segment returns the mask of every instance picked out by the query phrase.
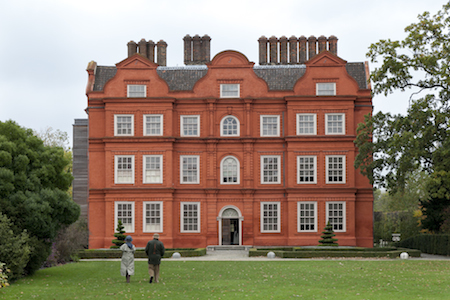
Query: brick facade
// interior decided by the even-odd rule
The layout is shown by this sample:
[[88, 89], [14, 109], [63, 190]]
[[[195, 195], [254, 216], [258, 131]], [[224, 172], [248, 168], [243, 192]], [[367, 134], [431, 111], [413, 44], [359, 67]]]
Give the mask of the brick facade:
[[[274, 55], [276, 38], [269, 39], [269, 52], [266, 38], [260, 38], [260, 66], [256, 66], [238, 51], [225, 51], [218, 54], [209, 62], [209, 37], [185, 36], [185, 62], [200, 61], [205, 63], [174, 68], [159, 66], [147, 57], [136, 53], [136, 44], [129, 44], [129, 57], [112, 67], [97, 66], [93, 61], [88, 66], [89, 164], [89, 206], [90, 248], [110, 247], [117, 220], [123, 219], [137, 246], [142, 248], [156, 231], [168, 248], [229, 244], [252, 245], [316, 245], [328, 219], [332, 222], [340, 245], [372, 247], [372, 185], [352, 166], [357, 150], [354, 145], [357, 126], [372, 109], [371, 93], [366, 76], [367, 66], [363, 63], [348, 63], [325, 49], [323, 38], [319, 38], [322, 52], [317, 53], [311, 48], [312, 38], [308, 39], [312, 58], [303, 64], [305, 47], [300, 39], [282, 37], [281, 61], [273, 65], [277, 59]], [[299, 58], [287, 59], [288, 53], [299, 53]], [[202, 40], [208, 51], [197, 45]], [[298, 49], [287, 49], [295, 44]]]

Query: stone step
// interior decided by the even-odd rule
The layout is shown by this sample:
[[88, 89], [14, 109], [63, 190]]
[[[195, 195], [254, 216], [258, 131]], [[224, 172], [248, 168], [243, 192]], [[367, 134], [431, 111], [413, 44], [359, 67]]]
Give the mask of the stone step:
[[211, 245], [206, 247], [207, 251], [214, 251], [227, 250], [246, 251], [254, 246], [246, 245]]

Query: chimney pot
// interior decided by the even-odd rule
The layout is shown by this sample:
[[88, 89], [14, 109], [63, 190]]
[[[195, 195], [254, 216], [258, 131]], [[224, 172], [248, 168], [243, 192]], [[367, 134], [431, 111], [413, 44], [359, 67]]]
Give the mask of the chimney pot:
[[146, 43], [145, 39], [141, 39], [139, 42], [139, 54], [140, 54], [145, 57], [148, 58], [147, 51], [147, 41]]
[[310, 36], [308, 39], [308, 60], [312, 59], [317, 54], [316, 45], [317, 40], [315, 36]]
[[280, 64], [286, 65], [288, 61], [288, 52], [287, 48], [288, 40], [286, 36], [282, 36], [279, 40], [280, 46]]
[[131, 41], [127, 43], [128, 53], [128, 57], [130, 57], [137, 53], [137, 44], [133, 41]]
[[270, 60], [270, 64], [277, 64], [278, 62], [278, 39], [274, 36], [273, 36], [269, 38]]
[[307, 41], [306, 37], [302, 35], [299, 39], [299, 60], [300, 64], [304, 64], [307, 60]]
[[261, 36], [258, 40], [259, 46], [259, 64], [262, 65], [266, 65], [267, 63], [267, 44], [268, 40], [265, 36]]
[[320, 53], [327, 50], [327, 38], [325, 36], [321, 35], [318, 39], [318, 45], [319, 51], [318, 49], [319, 53]]
[[210, 44], [211, 38], [207, 35], [205, 34], [202, 38], [201, 46], [202, 50], [202, 62], [205, 63], [210, 62]]
[[333, 54], [337, 56], [337, 42], [338, 40], [336, 36], [332, 35], [331, 35], [328, 40], [329, 46], [329, 51]]
[[157, 63], [161, 66], [166, 66], [166, 53], [167, 43], [162, 40], [160, 40], [157, 44]]
[[295, 36], [291, 36], [289, 39], [289, 60], [290, 64], [297, 64], [298, 62], [297, 54], [298, 52], [298, 41], [296, 37]]

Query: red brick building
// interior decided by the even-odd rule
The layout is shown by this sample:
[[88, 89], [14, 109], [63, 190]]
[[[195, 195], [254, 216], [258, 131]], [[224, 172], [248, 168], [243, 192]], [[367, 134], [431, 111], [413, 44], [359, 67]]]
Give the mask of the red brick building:
[[260, 65], [256, 65], [237, 51], [223, 51], [210, 59], [210, 37], [186, 36], [184, 40], [185, 67], [166, 67], [166, 43], [141, 40], [138, 44], [128, 43], [128, 58], [111, 67], [99, 66], [93, 61], [88, 66], [89, 79], [87, 88], [89, 125], [89, 189], [88, 212], [90, 232], [90, 248], [109, 248], [119, 218], [138, 247], [143, 247], [156, 231], [167, 248], [186, 247], [205, 247], [209, 245], [317, 245], [321, 232], [329, 220], [341, 245], [373, 247], [372, 222], [373, 201], [372, 186], [352, 165], [357, 151], [354, 142], [357, 124], [363, 121], [363, 116], [372, 112], [371, 92], [367, 77], [368, 69], [365, 63], [348, 63], [337, 56], [337, 41], [335, 37], [259, 38]]

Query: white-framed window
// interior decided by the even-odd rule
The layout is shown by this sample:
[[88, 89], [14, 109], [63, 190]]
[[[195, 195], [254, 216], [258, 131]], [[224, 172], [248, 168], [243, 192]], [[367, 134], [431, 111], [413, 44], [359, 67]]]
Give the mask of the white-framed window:
[[149, 115], [144, 115], [143, 118], [144, 129], [143, 131], [145, 136], [162, 136], [163, 134], [163, 115], [159, 114], [147, 114]]
[[143, 232], [163, 232], [163, 202], [155, 201], [147, 201], [143, 203]]
[[221, 169], [221, 184], [239, 184], [240, 182], [240, 164], [238, 159], [232, 156], [228, 156], [224, 158], [223, 158], [220, 165]]
[[133, 233], [134, 231], [134, 202], [124, 201], [125, 202], [123, 202], [119, 201], [115, 202], [115, 215], [114, 232], [116, 232], [117, 224], [120, 219], [124, 227], [125, 232], [128, 233]]
[[332, 82], [327, 82], [325, 83], [316, 83], [316, 95], [322, 95], [320, 96], [329, 95], [336, 95], [336, 83]]
[[280, 136], [280, 116], [278, 115], [261, 115], [260, 118], [260, 135], [263, 136]]
[[146, 85], [133, 85], [129, 84], [128, 86], [127, 84], [127, 97], [132, 98], [141, 98], [146, 97]]
[[345, 183], [346, 181], [346, 177], [345, 173], [346, 159], [344, 155], [333, 155], [331, 156], [326, 156], [326, 183]]
[[162, 183], [163, 181], [163, 156], [161, 155], [144, 155], [143, 158], [143, 183], [150, 184], [158, 183]]
[[188, 155], [184, 156], [180, 156], [180, 183], [183, 184], [199, 184], [200, 182], [200, 156], [196, 155]]
[[134, 115], [114, 115], [114, 135], [117, 136], [133, 136], [134, 134]]
[[316, 135], [317, 130], [316, 121], [316, 114], [312, 114], [300, 113], [302, 114], [297, 114], [297, 135]]
[[313, 184], [317, 183], [317, 167], [316, 160], [317, 162], [316, 156], [297, 156], [297, 168], [298, 172], [297, 181], [298, 184]]
[[279, 184], [281, 181], [281, 157], [279, 156], [274, 156], [270, 155], [272, 156], [261, 156], [261, 184]]
[[239, 98], [240, 96], [240, 84], [220, 84], [220, 98]]
[[325, 123], [326, 134], [329, 135], [340, 135], [345, 134], [345, 114], [343, 113], [332, 113], [328, 114], [325, 114], [326, 124]]
[[280, 202], [261, 202], [261, 232], [280, 232]]
[[315, 202], [298, 202], [298, 232], [317, 232], [317, 203]]
[[134, 184], [134, 156], [130, 155], [116, 155], [115, 158], [115, 184]]
[[181, 202], [180, 204], [181, 218], [180, 222], [181, 224], [181, 232], [200, 232], [200, 202]]
[[221, 120], [220, 127], [221, 131], [220, 132], [221, 136], [240, 136], [240, 125], [239, 121], [236, 117], [232, 116], [226, 116]]
[[326, 202], [326, 220], [332, 225], [333, 231], [338, 232], [345, 232], [346, 230], [346, 203], [344, 202]]
[[180, 117], [181, 130], [181, 136], [193, 136], [197, 137], [200, 136], [200, 116], [198, 115], [184, 115]]

